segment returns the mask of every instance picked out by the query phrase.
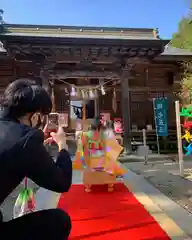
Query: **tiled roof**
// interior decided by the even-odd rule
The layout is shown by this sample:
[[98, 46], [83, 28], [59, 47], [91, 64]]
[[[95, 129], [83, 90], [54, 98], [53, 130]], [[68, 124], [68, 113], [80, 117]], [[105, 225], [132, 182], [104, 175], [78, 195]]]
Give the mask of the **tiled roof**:
[[[151, 28], [122, 28], [100, 27], [94, 27], [72, 26], [68, 26], [34, 25], [10, 24], [2, 24], [0, 27], [0, 36], [9, 38], [16, 37], [27, 37], [32, 38], [36, 37], [52, 39], [53, 38], [72, 39], [76, 39], [76, 41], [82, 40], [83, 42], [86, 38], [87, 41], [99, 41], [98, 45], [101, 40], [107, 44], [110, 42], [115, 42], [119, 40], [127, 43], [128, 45], [130, 40], [131, 41], [139, 42], [144, 40], [145, 44], [152, 44], [152, 42], [163, 45], [166, 44], [164, 51], [156, 58], [171, 58], [175, 56], [180, 58], [185, 57], [192, 57], [192, 52], [182, 49], [175, 48], [170, 45], [172, 44], [167, 44], [169, 41], [165, 40], [157, 39], [154, 34], [155, 30]], [[7, 52], [0, 41], [0, 54]]]
[[100, 27], [95, 27], [73, 26], [62, 26], [32, 25], [10, 24], [2, 24], [2, 29], [0, 35], [21, 36], [26, 36], [33, 37], [31, 36], [42, 37], [46, 37], [69, 38], [82, 38], [105, 39], [141, 39], [152, 40], [156, 39], [154, 33], [154, 29], [150, 28], [122, 28]]

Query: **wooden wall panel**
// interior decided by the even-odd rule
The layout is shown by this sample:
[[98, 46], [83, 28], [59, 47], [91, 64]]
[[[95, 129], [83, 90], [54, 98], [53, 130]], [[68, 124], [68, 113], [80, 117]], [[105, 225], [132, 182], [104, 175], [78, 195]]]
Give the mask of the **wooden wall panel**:
[[70, 110], [70, 105], [69, 107], [70, 101], [69, 103], [70, 99], [70, 96], [65, 93], [64, 88], [58, 87], [60, 86], [55, 86], [54, 90], [55, 98], [56, 108], [56, 112], [62, 113], [67, 112], [71, 111]]
[[[167, 97], [169, 104], [168, 117], [169, 127], [175, 128], [175, 114], [174, 105], [175, 97], [173, 93], [175, 91], [179, 91], [180, 85], [178, 83], [180, 79], [180, 69], [177, 69], [173, 66], [169, 66], [165, 63], [164, 65], [158, 66], [157, 64], [153, 65], [149, 65], [146, 69], [146, 66], [138, 66], [133, 69], [131, 73], [130, 81], [131, 101], [132, 102], [131, 109], [131, 118], [132, 124], [138, 125], [138, 127], [142, 127], [143, 125], [150, 124], [154, 127], [155, 125], [154, 121], [153, 102], [153, 98], [162, 97]], [[174, 72], [174, 81], [173, 85], [169, 84], [167, 75], [170, 71]]]
[[1, 91], [12, 81], [13, 81], [15, 76], [14, 71], [14, 64], [12, 60], [5, 58], [6, 59], [2, 58], [0, 60], [0, 87]]

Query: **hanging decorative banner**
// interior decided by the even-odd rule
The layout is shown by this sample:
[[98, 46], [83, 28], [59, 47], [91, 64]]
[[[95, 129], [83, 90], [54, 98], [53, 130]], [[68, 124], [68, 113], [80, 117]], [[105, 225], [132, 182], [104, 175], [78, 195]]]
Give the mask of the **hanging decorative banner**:
[[82, 129], [82, 120], [81, 119], [77, 119], [76, 122], [76, 131], [81, 131]]
[[84, 92], [84, 98], [87, 99], [89, 98], [89, 94], [87, 90], [85, 91]]
[[105, 95], [106, 94], [103, 86], [101, 86], [101, 91], [102, 95]]
[[[104, 79], [99, 79], [99, 84], [97, 85], [92, 85], [88, 86], [87, 84], [83, 86], [84, 85], [75, 85], [63, 80], [62, 81], [67, 87], [65, 87], [65, 93], [66, 95], [70, 95], [72, 97], [76, 96], [77, 97], [88, 99], [91, 98], [96, 98], [98, 97], [98, 93], [101, 92], [102, 95], [106, 95], [106, 91], [111, 91], [111, 86], [106, 85], [111, 82], [113, 86], [114, 86], [119, 83], [119, 80], [117, 78], [111, 77], [110, 77], [108, 81], [104, 81]], [[88, 80], [88, 78], [85, 78], [85, 80]], [[115, 96], [115, 93], [114, 94]], [[114, 108], [115, 110], [115, 107]]]
[[76, 91], [74, 86], [71, 87], [71, 91], [70, 95], [72, 96], [76, 96]]
[[95, 97], [94, 94], [93, 90], [91, 88], [89, 91], [89, 97], [92, 99]]
[[62, 113], [64, 114], [59, 114], [60, 122], [60, 124], [64, 127], [68, 127], [68, 113]]
[[81, 90], [81, 94], [82, 98], [85, 98], [85, 94], [84, 90]]
[[106, 121], [110, 121], [110, 113], [101, 113], [100, 116], [100, 120], [103, 125], [105, 125]]
[[192, 117], [192, 106], [190, 105], [186, 107], [182, 107], [181, 109], [180, 116], [182, 116], [187, 118]]
[[183, 127], [186, 129], [191, 129], [192, 127], [192, 121], [191, 116], [189, 119], [188, 117], [184, 119], [184, 122]]
[[112, 105], [113, 110], [116, 114], [117, 109], [117, 105], [116, 92], [114, 87], [113, 92]]
[[76, 95], [77, 97], [81, 97], [81, 93], [79, 89], [76, 89]]
[[191, 133], [192, 123], [192, 106], [190, 105], [186, 106], [181, 106], [180, 116], [184, 118], [184, 125], [183, 123], [184, 132], [181, 136], [182, 141], [182, 145], [186, 156], [192, 155], [192, 137]]
[[153, 102], [154, 111], [155, 119], [156, 131], [158, 136], [168, 136], [168, 106], [168, 102], [167, 98], [156, 98], [158, 99], [154, 99]]
[[114, 118], [114, 129], [115, 133], [117, 133], [121, 134], [123, 132], [122, 123], [122, 119], [120, 118]]

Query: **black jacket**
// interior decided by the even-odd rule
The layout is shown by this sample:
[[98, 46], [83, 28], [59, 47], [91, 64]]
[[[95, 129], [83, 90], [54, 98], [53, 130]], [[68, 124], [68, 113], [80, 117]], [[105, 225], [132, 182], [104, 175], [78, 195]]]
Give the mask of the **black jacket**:
[[55, 163], [45, 148], [43, 144], [44, 138], [43, 132], [30, 127], [19, 123], [19, 122], [3, 118], [5, 119], [0, 119], [0, 205], [4, 201], [7, 196], [20, 184], [24, 177], [28, 177], [40, 186], [53, 191], [61, 193], [68, 191], [71, 185], [72, 179], [72, 162], [68, 152], [66, 150], [62, 150], [58, 155], [57, 159]]

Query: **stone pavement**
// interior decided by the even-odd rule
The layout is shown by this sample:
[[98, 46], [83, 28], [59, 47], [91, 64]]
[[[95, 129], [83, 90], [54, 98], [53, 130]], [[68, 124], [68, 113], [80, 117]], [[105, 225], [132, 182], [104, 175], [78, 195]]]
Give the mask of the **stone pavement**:
[[[168, 154], [170, 155], [164, 154], [157, 154], [151, 153], [153, 154], [149, 154], [148, 157], [149, 161], [155, 161], [159, 160], [157, 161], [166, 160], [174, 160], [176, 159], [176, 155], [174, 154]], [[142, 162], [144, 161], [144, 157], [142, 156], [138, 156], [137, 154], [133, 154], [128, 156], [127, 155], [125, 156], [121, 155], [120, 154], [119, 161], [123, 163], [130, 162]]]
[[180, 177], [179, 172], [179, 167], [178, 163], [170, 160], [162, 160], [160, 161], [151, 161], [146, 165], [142, 162], [135, 162], [130, 163], [126, 162], [125, 166], [137, 174], [142, 176], [149, 182], [167, 196], [184, 208], [192, 214], [192, 161], [190, 160], [184, 161], [185, 174], [185, 178]]
[[144, 177], [136, 174], [130, 170], [126, 176], [125, 175], [124, 181], [127, 186], [135, 196], [138, 200], [145, 208], [154, 218], [169, 236], [171, 239], [178, 240], [187, 240], [192, 239], [190, 236], [191, 226], [191, 219], [189, 219], [189, 214], [182, 208], [167, 197], [145, 180]]

